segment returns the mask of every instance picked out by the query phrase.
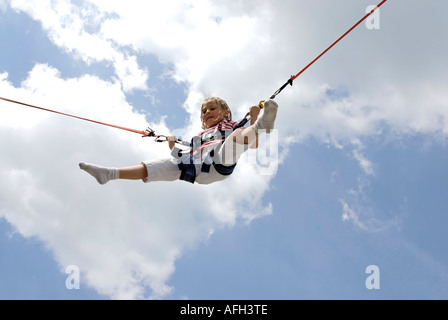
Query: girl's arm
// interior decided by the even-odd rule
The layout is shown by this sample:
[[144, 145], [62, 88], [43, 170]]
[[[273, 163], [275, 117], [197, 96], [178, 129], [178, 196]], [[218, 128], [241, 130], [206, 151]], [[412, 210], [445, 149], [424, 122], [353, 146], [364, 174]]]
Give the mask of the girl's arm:
[[249, 113], [251, 118], [250, 125], [254, 125], [256, 121], [257, 120], [261, 110], [259, 106], [252, 106], [249, 111]]
[[174, 149], [177, 138], [176, 136], [169, 136], [168, 138], [168, 142], [170, 150], [173, 150]]
[[[249, 111], [251, 119], [250, 124], [252, 126], [254, 125], [260, 113], [261, 109], [259, 106], [252, 106]], [[257, 149], [259, 145], [259, 142], [258, 135], [256, 135], [256, 142], [253, 144], [252, 149]]]

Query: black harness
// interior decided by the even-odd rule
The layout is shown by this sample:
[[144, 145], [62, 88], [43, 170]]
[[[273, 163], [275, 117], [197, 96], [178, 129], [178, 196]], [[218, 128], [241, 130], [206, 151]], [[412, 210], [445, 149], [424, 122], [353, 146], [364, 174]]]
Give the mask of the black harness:
[[[201, 137], [194, 137], [191, 141], [190, 145], [190, 149], [188, 153], [183, 153], [182, 150], [178, 149], [173, 150], [174, 152], [173, 156], [179, 159], [182, 159], [178, 166], [181, 172], [180, 178], [178, 179], [194, 184], [197, 176], [196, 167], [194, 162], [195, 158], [193, 154], [197, 146], [202, 147], [206, 143], [216, 140], [220, 140], [222, 145], [227, 137], [226, 131], [218, 127], [217, 132], [218, 130], [220, 134], [220, 138], [215, 135], [209, 140], [205, 139]], [[230, 166], [225, 166], [219, 163], [216, 163], [214, 158], [215, 154], [214, 149], [210, 153], [211, 163], [202, 162], [201, 168], [201, 172], [208, 173], [210, 172], [212, 165], [218, 173], [224, 176], [229, 176], [233, 173], [235, 168], [237, 164]], [[236, 130], [237, 128], [233, 129]]]

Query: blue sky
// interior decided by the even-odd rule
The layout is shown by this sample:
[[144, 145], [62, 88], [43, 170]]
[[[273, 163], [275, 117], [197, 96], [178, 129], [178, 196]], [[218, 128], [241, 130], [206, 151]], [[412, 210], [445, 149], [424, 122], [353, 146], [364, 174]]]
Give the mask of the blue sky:
[[[275, 174], [263, 176], [262, 164], [254, 165], [243, 159], [231, 179], [211, 186], [192, 186], [182, 182], [150, 184], [122, 181], [100, 186], [77, 167], [80, 160], [118, 167], [139, 164], [142, 160], [169, 156], [168, 147], [129, 133], [0, 102], [0, 299], [448, 299], [447, 172], [448, 99], [445, 88], [448, 69], [443, 54], [447, 45], [438, 41], [448, 30], [446, 19], [436, 19], [448, 6], [438, 0], [422, 3], [399, 0], [388, 1], [380, 12], [381, 22], [379, 30], [370, 30], [363, 24], [278, 96], [279, 167]], [[228, 100], [236, 119], [244, 115], [250, 105], [264, 99], [362, 17], [370, 1], [347, 0], [337, 5], [328, 0], [288, 2], [281, 6], [275, 1], [239, 1], [230, 5], [225, 1], [166, 1], [166, 7], [151, 1], [134, 1], [125, 5], [111, 1], [39, 1], [12, 0], [0, 2], [0, 96], [141, 130], [151, 125], [160, 134], [176, 133], [185, 139], [199, 131], [198, 105], [207, 95], [218, 95]], [[67, 265], [79, 265], [81, 290], [69, 290], [65, 287]], [[366, 289], [366, 268], [373, 264], [380, 269], [380, 290]]]

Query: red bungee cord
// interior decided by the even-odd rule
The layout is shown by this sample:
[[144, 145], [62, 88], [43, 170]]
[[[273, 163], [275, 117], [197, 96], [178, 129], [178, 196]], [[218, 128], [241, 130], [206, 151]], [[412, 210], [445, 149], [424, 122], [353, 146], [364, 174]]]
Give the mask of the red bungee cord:
[[278, 90], [272, 95], [270, 99], [275, 99], [276, 96], [285, 89], [287, 85], [293, 85], [293, 81], [296, 79], [310, 67], [317, 61], [337, 44], [344, 38], [352, 31], [356, 28], [371, 15], [384, 4], [387, 0], [383, 0], [382, 2], [375, 7], [372, 11], [367, 14], [352, 27], [340, 37], [330, 46], [312, 61], [304, 68], [298, 73], [295, 75], [291, 76], [291, 78]]
[[[154, 130], [150, 128], [144, 130], [138, 130], [116, 125], [89, 119], [53, 110], [36, 106], [18, 101], [1, 97], [0, 96], [0, 100], [28, 107], [61, 115], [78, 119], [90, 122], [123, 130], [135, 133], [140, 134], [144, 137], [151, 137], [155, 138], [156, 142], [163, 142], [168, 141], [168, 137], [161, 135], [156, 135]], [[186, 142], [179, 139], [174, 142], [184, 145], [190, 145]]]
[[53, 110], [40, 107], [9, 99], [1, 97], [0, 96], [0, 100], [6, 101], [12, 103], [45, 111], [55, 113], [61, 115], [78, 119], [91, 122], [98, 124], [116, 128], [136, 133], [141, 134], [145, 137], [150, 136], [150, 132], [146, 131], [132, 129], [120, 126], [110, 124], [106, 123], [77, 116]]

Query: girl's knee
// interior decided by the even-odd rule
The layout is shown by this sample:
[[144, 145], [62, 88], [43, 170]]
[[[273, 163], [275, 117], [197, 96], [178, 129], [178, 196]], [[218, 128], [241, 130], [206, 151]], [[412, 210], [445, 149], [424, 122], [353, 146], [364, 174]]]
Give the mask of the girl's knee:
[[252, 127], [247, 127], [249, 128], [240, 128], [234, 131], [231, 136], [233, 142], [238, 144], [242, 144], [246, 145], [254, 143], [257, 139], [258, 138], [258, 134], [254, 131]]

